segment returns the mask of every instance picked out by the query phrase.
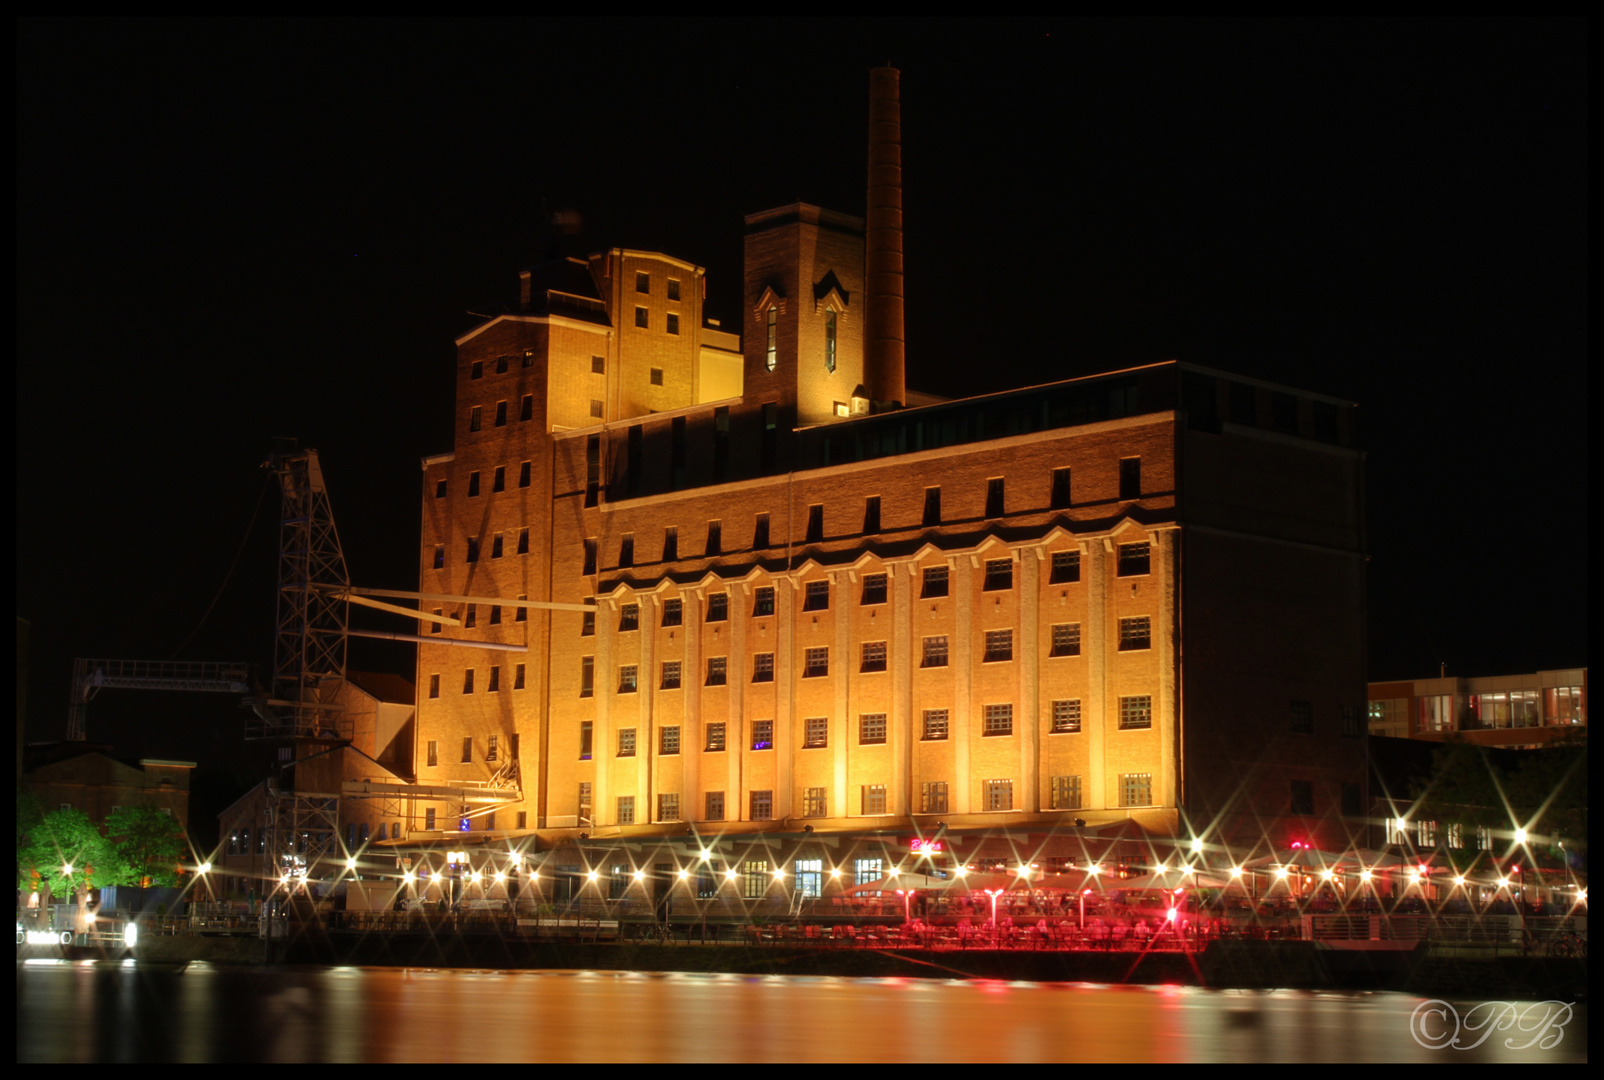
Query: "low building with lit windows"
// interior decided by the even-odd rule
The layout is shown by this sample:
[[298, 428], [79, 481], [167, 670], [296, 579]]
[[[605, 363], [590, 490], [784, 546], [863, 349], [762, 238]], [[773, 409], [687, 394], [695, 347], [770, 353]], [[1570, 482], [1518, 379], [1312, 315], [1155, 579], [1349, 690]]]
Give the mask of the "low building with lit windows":
[[1453, 738], [1482, 745], [1508, 749], [1536, 749], [1557, 740], [1585, 735], [1587, 722], [1587, 667], [1515, 675], [1476, 677], [1445, 677], [1369, 683], [1368, 724], [1371, 735], [1437, 741]]

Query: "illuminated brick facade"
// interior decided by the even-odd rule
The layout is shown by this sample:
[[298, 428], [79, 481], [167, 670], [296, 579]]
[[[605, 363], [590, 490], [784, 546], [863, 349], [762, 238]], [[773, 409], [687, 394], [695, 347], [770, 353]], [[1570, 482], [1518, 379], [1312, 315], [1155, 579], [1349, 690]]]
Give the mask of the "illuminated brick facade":
[[1362, 465], [1347, 404], [1172, 362], [982, 398], [898, 410], [870, 400], [862, 336], [862, 221], [800, 204], [749, 217], [738, 394], [729, 394], [734, 338], [700, 323], [701, 270], [663, 256], [621, 251], [529, 272], [518, 312], [492, 319], [459, 341], [456, 451], [424, 462], [422, 592], [597, 604], [595, 614], [436, 605], [463, 626], [421, 624], [420, 635], [523, 646], [527, 652], [420, 645], [415, 777], [422, 788], [517, 783], [502, 803], [415, 802], [409, 834], [452, 831], [465, 811], [474, 831], [537, 833], [546, 843], [587, 836], [898, 831], [1091, 828], [1129, 820], [1159, 834], [1344, 842], [1342, 813], [1363, 807]]

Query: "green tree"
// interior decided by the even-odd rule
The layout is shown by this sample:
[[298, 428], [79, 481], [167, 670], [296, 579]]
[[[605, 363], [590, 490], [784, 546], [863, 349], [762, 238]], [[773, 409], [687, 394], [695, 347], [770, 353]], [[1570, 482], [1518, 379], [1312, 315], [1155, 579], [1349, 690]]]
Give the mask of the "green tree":
[[52, 896], [74, 896], [78, 907], [76, 929], [87, 929], [88, 894], [92, 889], [132, 883], [131, 867], [83, 810], [67, 807], [41, 816], [27, 831], [18, 852], [19, 888], [33, 889], [35, 873], [42, 884], [45, 903]]
[[133, 876], [132, 884], [142, 885], [175, 886], [179, 884], [179, 865], [185, 851], [184, 832], [174, 818], [151, 806], [128, 807], [116, 808], [108, 818], [105, 831], [122, 861], [128, 865]]

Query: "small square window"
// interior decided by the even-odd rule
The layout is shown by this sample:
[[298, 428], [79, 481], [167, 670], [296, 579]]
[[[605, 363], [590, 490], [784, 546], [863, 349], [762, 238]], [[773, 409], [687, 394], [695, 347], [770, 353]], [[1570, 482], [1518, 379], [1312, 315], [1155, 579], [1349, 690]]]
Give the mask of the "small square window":
[[945, 566], [925, 567], [922, 574], [922, 585], [921, 598], [937, 598], [949, 596], [949, 568]]
[[637, 272], [635, 276], [636, 278], [636, 289], [637, 293], [646, 294], [650, 294], [650, 274], [646, 272]]
[[869, 574], [864, 576], [861, 604], [865, 606], [883, 604], [887, 602], [888, 582], [888, 574]]
[[681, 820], [680, 805], [680, 796], [676, 793], [670, 794], [659, 794], [657, 798], [657, 820], [663, 822], [673, 822]]
[[754, 654], [753, 683], [774, 681], [774, 653], [769, 653]]
[[983, 713], [983, 736], [1005, 736], [1013, 734], [1013, 709], [1011, 704], [993, 704], [984, 706]]
[[828, 718], [822, 717], [805, 718], [804, 725], [804, 748], [823, 748], [828, 746]]
[[866, 816], [880, 816], [886, 814], [886, 787], [882, 784], [862, 786], [862, 813]]
[[1052, 629], [1051, 648], [1050, 655], [1054, 657], [1077, 656], [1081, 654], [1080, 624], [1053, 624]]
[[[772, 790], [753, 790], [750, 794], [750, 820], [757, 821], [773, 820], [773, 799]], [[748, 870], [752, 869], [752, 862], [748, 861]]]
[[986, 560], [983, 591], [998, 591], [1011, 590], [1013, 581], [1013, 563], [1011, 559]]
[[923, 641], [922, 667], [943, 667], [948, 666], [948, 638], [944, 635], [925, 637]]
[[1148, 650], [1151, 646], [1150, 616], [1140, 616], [1139, 617], [1121, 618], [1119, 622], [1119, 651]]
[[1151, 698], [1148, 694], [1139, 696], [1122, 696], [1119, 700], [1120, 713], [1119, 718], [1119, 729], [1124, 730], [1151, 729], [1152, 716], [1151, 711]]
[[604, 356], [592, 356], [591, 361], [591, 370], [593, 374], [605, 374], [606, 364]]
[[985, 650], [982, 662], [1003, 662], [1012, 660], [1012, 629], [985, 631]]
[[727, 677], [727, 657], [723, 656], [708, 657], [706, 686], [721, 686], [726, 685]]
[[1152, 805], [1151, 774], [1120, 774], [1120, 805], [1124, 807]]
[[755, 751], [760, 750], [771, 750], [773, 746], [773, 720], [758, 720], [753, 722], [752, 729], [752, 740], [751, 749]]
[[804, 678], [823, 677], [829, 675], [829, 647], [810, 647], [805, 650]]
[[1052, 701], [1052, 733], [1079, 733], [1081, 729], [1081, 703], [1079, 699]]
[[649, 310], [645, 307], [636, 306], [635, 311], [635, 326], [638, 328], [649, 328]]
[[827, 806], [826, 789], [822, 787], [810, 787], [805, 789], [804, 796], [803, 817], [822, 817], [827, 815]]
[[589, 413], [592, 418], [600, 419], [604, 418], [605, 412], [603, 401], [598, 399], [591, 399], [589, 405]]
[[945, 709], [935, 709], [923, 711], [922, 739], [926, 741], [942, 741], [948, 739], [949, 729], [949, 711]]
[[814, 581], [806, 583], [803, 610], [808, 611], [829, 610], [829, 592], [830, 586], [828, 581]]
[[626, 665], [619, 668], [619, 679], [618, 694], [632, 694], [637, 692], [637, 665]]
[[1150, 545], [1147, 541], [1118, 545], [1117, 577], [1146, 575], [1150, 573]]
[[678, 302], [681, 298], [680, 293], [680, 279], [669, 278], [667, 281], [667, 299]]
[[1051, 797], [1051, 810], [1075, 810], [1081, 808], [1080, 776], [1054, 776], [1052, 780]]
[[883, 672], [887, 670], [887, 643], [883, 641], [877, 642], [863, 642], [861, 648], [861, 672]]
[[664, 373], [662, 368], [651, 368], [649, 372], [650, 382], [652, 386], [660, 386], [664, 385]]
[[618, 730], [618, 757], [631, 757], [636, 756], [636, 728], [626, 728]]
[[943, 814], [948, 812], [948, 786], [946, 782], [926, 782], [921, 784], [921, 799], [920, 812], [928, 814]]
[[1080, 552], [1075, 550], [1053, 552], [1049, 583], [1054, 584], [1076, 583], [1080, 581]]
[[984, 808], [988, 811], [1007, 811], [1013, 809], [1012, 790], [1012, 780], [985, 780], [984, 785]]
[[665, 726], [660, 729], [660, 755], [673, 756], [680, 754], [680, 726]]
[[860, 718], [860, 744], [867, 745], [884, 744], [887, 740], [887, 714], [862, 714]]
[[474, 380], [482, 379], [483, 375], [483, 361], [473, 361], [470, 370], [470, 378]]
[[666, 332], [670, 335], [678, 335], [680, 318], [678, 314], [669, 312], [666, 316]]

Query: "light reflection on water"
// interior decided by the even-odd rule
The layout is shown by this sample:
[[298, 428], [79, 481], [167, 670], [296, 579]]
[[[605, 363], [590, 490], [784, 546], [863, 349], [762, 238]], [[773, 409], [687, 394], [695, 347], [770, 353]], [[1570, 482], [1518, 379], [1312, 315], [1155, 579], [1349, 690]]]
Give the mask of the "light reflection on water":
[[1422, 999], [1395, 993], [1205, 990], [1192, 987], [652, 973], [363, 968], [247, 968], [51, 962], [18, 964], [18, 1061], [27, 1061], [959, 1061], [1254, 1061], [1579, 1062], [1587, 1059], [1586, 1009], [1581, 1005], [1554, 1047], [1508, 1050], [1498, 1034], [1471, 1051], [1427, 1050], [1410, 1037], [1410, 1014]]

